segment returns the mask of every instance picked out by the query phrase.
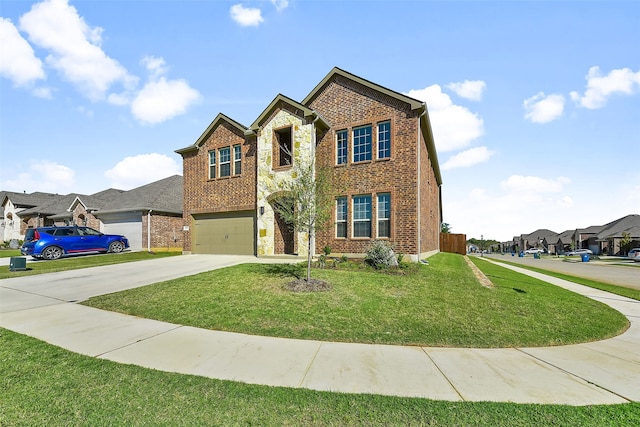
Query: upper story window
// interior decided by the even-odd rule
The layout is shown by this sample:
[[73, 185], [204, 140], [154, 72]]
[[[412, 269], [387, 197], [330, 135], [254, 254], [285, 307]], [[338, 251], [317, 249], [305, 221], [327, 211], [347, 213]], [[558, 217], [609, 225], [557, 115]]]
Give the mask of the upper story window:
[[347, 238], [347, 197], [340, 197], [336, 199], [336, 237], [341, 238]]
[[219, 159], [220, 177], [227, 177], [231, 175], [231, 165], [230, 148], [226, 147], [219, 149]]
[[233, 146], [234, 152], [234, 175], [240, 175], [242, 170], [242, 158], [241, 145], [235, 145]]
[[242, 147], [240, 143], [231, 147], [223, 147], [216, 150], [212, 150], [208, 152], [208, 159], [209, 179], [223, 178], [233, 176], [239, 176], [242, 172]]
[[216, 177], [216, 152], [216, 150], [209, 151], [209, 179], [215, 179]]
[[384, 122], [378, 123], [377, 130], [377, 137], [378, 135], [377, 144], [378, 142], [377, 157], [378, 159], [391, 158], [391, 125], [389, 121]]
[[336, 163], [339, 165], [347, 163], [348, 141], [348, 130], [341, 130], [336, 133]]
[[371, 161], [372, 143], [372, 129], [371, 125], [353, 128], [353, 162]]
[[292, 165], [293, 148], [292, 127], [286, 127], [288, 128], [279, 129], [274, 132], [275, 138], [274, 151], [274, 167], [286, 167]]
[[390, 238], [390, 215], [391, 211], [390, 194], [388, 193], [382, 193], [377, 195], [377, 234], [379, 238]]
[[371, 195], [353, 196], [353, 237], [362, 237], [371, 238]]

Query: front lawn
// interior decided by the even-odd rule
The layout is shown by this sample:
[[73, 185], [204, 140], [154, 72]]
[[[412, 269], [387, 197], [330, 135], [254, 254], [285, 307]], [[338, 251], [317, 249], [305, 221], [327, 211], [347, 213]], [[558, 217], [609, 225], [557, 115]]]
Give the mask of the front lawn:
[[250, 334], [315, 340], [429, 346], [474, 347], [509, 347], [557, 345], [591, 341], [618, 335], [628, 327], [628, 321], [623, 315], [603, 304], [538, 280], [489, 263], [479, 263], [479, 268], [489, 275], [496, 287], [489, 289], [481, 286], [461, 256], [442, 253], [430, 258], [430, 265], [417, 265], [405, 275], [394, 275], [361, 269], [335, 269], [313, 270], [313, 277], [330, 282], [334, 288], [327, 292], [295, 293], [284, 290], [284, 285], [293, 279], [296, 267], [285, 265], [247, 264], [213, 271], [90, 299], [85, 304], [94, 307], [174, 323], [209, 329], [238, 332]]
[[640, 404], [583, 406], [547, 405], [432, 401], [425, 399], [334, 393], [244, 384], [164, 372], [83, 356], [0, 328], [0, 426], [15, 426], [231, 426], [247, 425], [266, 426], [405, 426], [409, 425], [452, 426], [579, 426], [588, 427], [640, 425]]

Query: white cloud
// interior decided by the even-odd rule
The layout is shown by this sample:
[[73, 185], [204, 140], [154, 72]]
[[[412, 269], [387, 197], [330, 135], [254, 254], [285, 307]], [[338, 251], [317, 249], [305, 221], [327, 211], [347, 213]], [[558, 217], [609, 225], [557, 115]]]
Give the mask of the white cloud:
[[53, 162], [46, 160], [30, 160], [28, 169], [28, 172], [21, 172], [16, 175], [14, 179], [6, 180], [2, 183], [6, 190], [12, 188], [16, 191], [24, 191], [29, 192], [38, 191], [64, 194], [74, 191], [75, 185], [75, 172], [69, 167]]
[[442, 166], [442, 170], [447, 170], [456, 168], [467, 167], [477, 164], [486, 162], [495, 153], [489, 150], [484, 146], [480, 147], [475, 147], [459, 153], [449, 158]]
[[565, 186], [571, 182], [569, 178], [563, 177], [559, 177], [556, 179], [549, 179], [533, 176], [512, 175], [507, 180], [500, 182], [500, 187], [509, 192], [522, 194], [525, 193], [531, 194], [548, 193], [554, 193], [561, 192]]
[[412, 90], [407, 93], [408, 96], [418, 99], [427, 103], [430, 119], [434, 135], [435, 144], [439, 152], [451, 151], [467, 147], [470, 143], [484, 134], [484, 125], [482, 119], [465, 107], [454, 104], [448, 94], [443, 93], [439, 85], [433, 85], [424, 89]]
[[189, 86], [185, 80], [168, 80], [164, 77], [161, 77], [157, 80], [149, 81], [135, 97], [131, 105], [131, 110], [134, 116], [142, 122], [150, 124], [156, 124], [170, 119], [174, 117], [185, 113], [188, 107], [200, 98], [199, 92]]
[[232, 19], [236, 22], [242, 26], [257, 26], [264, 21], [261, 14], [261, 10], [256, 8], [247, 8], [240, 4], [236, 4], [231, 7], [230, 12]]
[[606, 104], [608, 97], [617, 94], [632, 95], [640, 86], [640, 71], [634, 72], [628, 68], [618, 69], [610, 71], [608, 75], [602, 77], [599, 67], [595, 66], [590, 68], [586, 77], [587, 81], [587, 88], [583, 96], [574, 91], [570, 95], [572, 100], [581, 106], [590, 109], [596, 109], [601, 108]]
[[477, 101], [481, 100], [483, 92], [486, 87], [486, 82], [478, 80], [474, 81], [465, 80], [464, 82], [449, 83], [446, 87], [455, 92], [459, 96], [463, 98], [472, 100]]
[[165, 74], [166, 74], [167, 70], [166, 63], [162, 57], [145, 56], [141, 61], [141, 62], [150, 73], [151, 78], [157, 78]]
[[35, 81], [46, 78], [45, 77], [42, 61], [36, 57], [33, 48], [29, 44], [21, 35], [10, 19], [0, 18], [0, 44], [2, 48], [0, 51], [0, 75], [5, 77], [12, 81], [16, 86], [24, 86]]
[[181, 174], [181, 168], [175, 160], [165, 155], [156, 153], [150, 153], [125, 158], [119, 162], [111, 169], [105, 172], [105, 176], [110, 182], [110, 187], [126, 190], [138, 187], [177, 174]]
[[102, 100], [112, 85], [119, 82], [126, 86], [131, 85], [135, 79], [128, 74], [127, 70], [115, 60], [107, 56], [100, 46], [101, 40], [102, 28], [98, 27], [91, 28], [78, 13], [75, 7], [69, 5], [67, 0], [46, 0], [34, 5], [31, 10], [20, 18], [20, 28], [27, 33], [32, 43], [51, 52], [46, 59], [47, 64], [57, 70], [69, 81], [76, 86], [81, 93], [93, 101]]
[[525, 110], [525, 118], [535, 123], [548, 123], [560, 117], [563, 113], [565, 100], [563, 95], [556, 94], [546, 95], [542, 91], [532, 97], [527, 99], [522, 103]]
[[277, 11], [281, 11], [287, 8], [289, 4], [289, 1], [287, 0], [271, 0], [271, 2], [275, 7]]

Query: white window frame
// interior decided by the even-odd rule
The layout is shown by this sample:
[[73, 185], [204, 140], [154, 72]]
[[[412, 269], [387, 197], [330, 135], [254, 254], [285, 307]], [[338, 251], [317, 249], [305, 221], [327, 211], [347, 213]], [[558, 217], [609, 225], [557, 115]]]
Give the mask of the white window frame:
[[[219, 157], [219, 177], [227, 177], [231, 176], [231, 147], [223, 147], [225, 148], [220, 148], [218, 153]], [[223, 167], [228, 165], [228, 174], [223, 174]], [[227, 160], [222, 160], [226, 157]], [[226, 154], [226, 156], [223, 155]]]
[[[347, 230], [348, 208], [348, 202], [347, 197], [338, 197], [336, 200], [336, 227], [335, 234], [336, 238], [347, 238]], [[344, 232], [342, 236], [338, 231], [340, 225], [344, 226]], [[341, 201], [343, 203], [343, 207], [344, 211], [342, 213], [340, 210]]]
[[216, 176], [217, 171], [216, 164], [217, 155], [215, 150], [208, 151], [209, 155], [209, 179], [214, 179], [218, 176]]
[[[391, 238], [391, 193], [378, 193], [377, 196], [377, 206], [376, 210], [377, 214], [377, 228], [376, 233], [378, 238]], [[380, 232], [381, 228], [380, 224], [386, 222], [387, 224], [388, 235], [381, 235]], [[386, 209], [382, 208], [382, 198], [387, 197], [386, 204]], [[386, 214], [386, 217], [382, 216]]]
[[[348, 164], [348, 134], [349, 134], [348, 130], [344, 129], [336, 132], [336, 164], [339, 165]], [[344, 151], [344, 155], [341, 155], [341, 151]], [[341, 150], [341, 144], [344, 148]], [[345, 136], [342, 140], [341, 136]]]
[[[372, 157], [373, 143], [373, 125], [365, 125], [353, 128], [352, 132], [352, 161], [355, 163], [367, 162], [371, 161]], [[368, 151], [363, 151], [356, 154], [356, 145], [359, 147], [368, 145]], [[369, 130], [368, 134], [358, 135], [356, 138], [356, 132], [365, 129]], [[360, 144], [360, 140], [368, 138], [368, 143]], [[358, 155], [360, 159], [356, 160], [356, 155]]]
[[[364, 195], [357, 195], [352, 198], [352, 238], [371, 238], [372, 234], [372, 198], [371, 194], [366, 194]], [[356, 235], [359, 228], [357, 224], [368, 223], [368, 235]], [[368, 206], [368, 210], [364, 212], [368, 214], [366, 218], [356, 218], [356, 214], [361, 213], [361, 209], [358, 207], [363, 204]], [[364, 199], [366, 203], [360, 203], [356, 204], [357, 199]]]
[[[388, 121], [379, 122], [377, 125], [377, 159], [386, 159], [391, 158], [391, 122], [387, 120]], [[380, 136], [387, 136], [384, 140], [386, 143], [386, 147], [381, 148], [380, 144], [384, 141]], [[386, 129], [381, 128], [385, 125], [389, 127]], [[385, 152], [386, 155], [381, 156], [381, 152]]]
[[233, 171], [233, 175], [240, 175], [242, 172], [242, 155], [241, 146], [242, 145], [238, 144], [233, 146], [234, 158]]

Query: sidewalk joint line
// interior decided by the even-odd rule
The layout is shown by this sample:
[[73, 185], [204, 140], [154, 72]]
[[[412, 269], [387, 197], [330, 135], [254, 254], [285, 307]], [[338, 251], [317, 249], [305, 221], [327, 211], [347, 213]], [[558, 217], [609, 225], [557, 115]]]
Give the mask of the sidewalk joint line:
[[104, 352], [93, 357], [99, 358], [110, 353], [129, 347], [156, 337], [157, 337], [184, 327], [183, 325], [174, 325], [175, 327], [166, 330], [149, 336], [144, 338], [139, 339], [134, 342], [117, 347]]
[[466, 400], [455, 386], [448, 377], [440, 368], [438, 365], [428, 353], [426, 347], [420, 347], [422, 350], [440, 373], [451, 386], [457, 395], [460, 397], [461, 401], [466, 402]]

